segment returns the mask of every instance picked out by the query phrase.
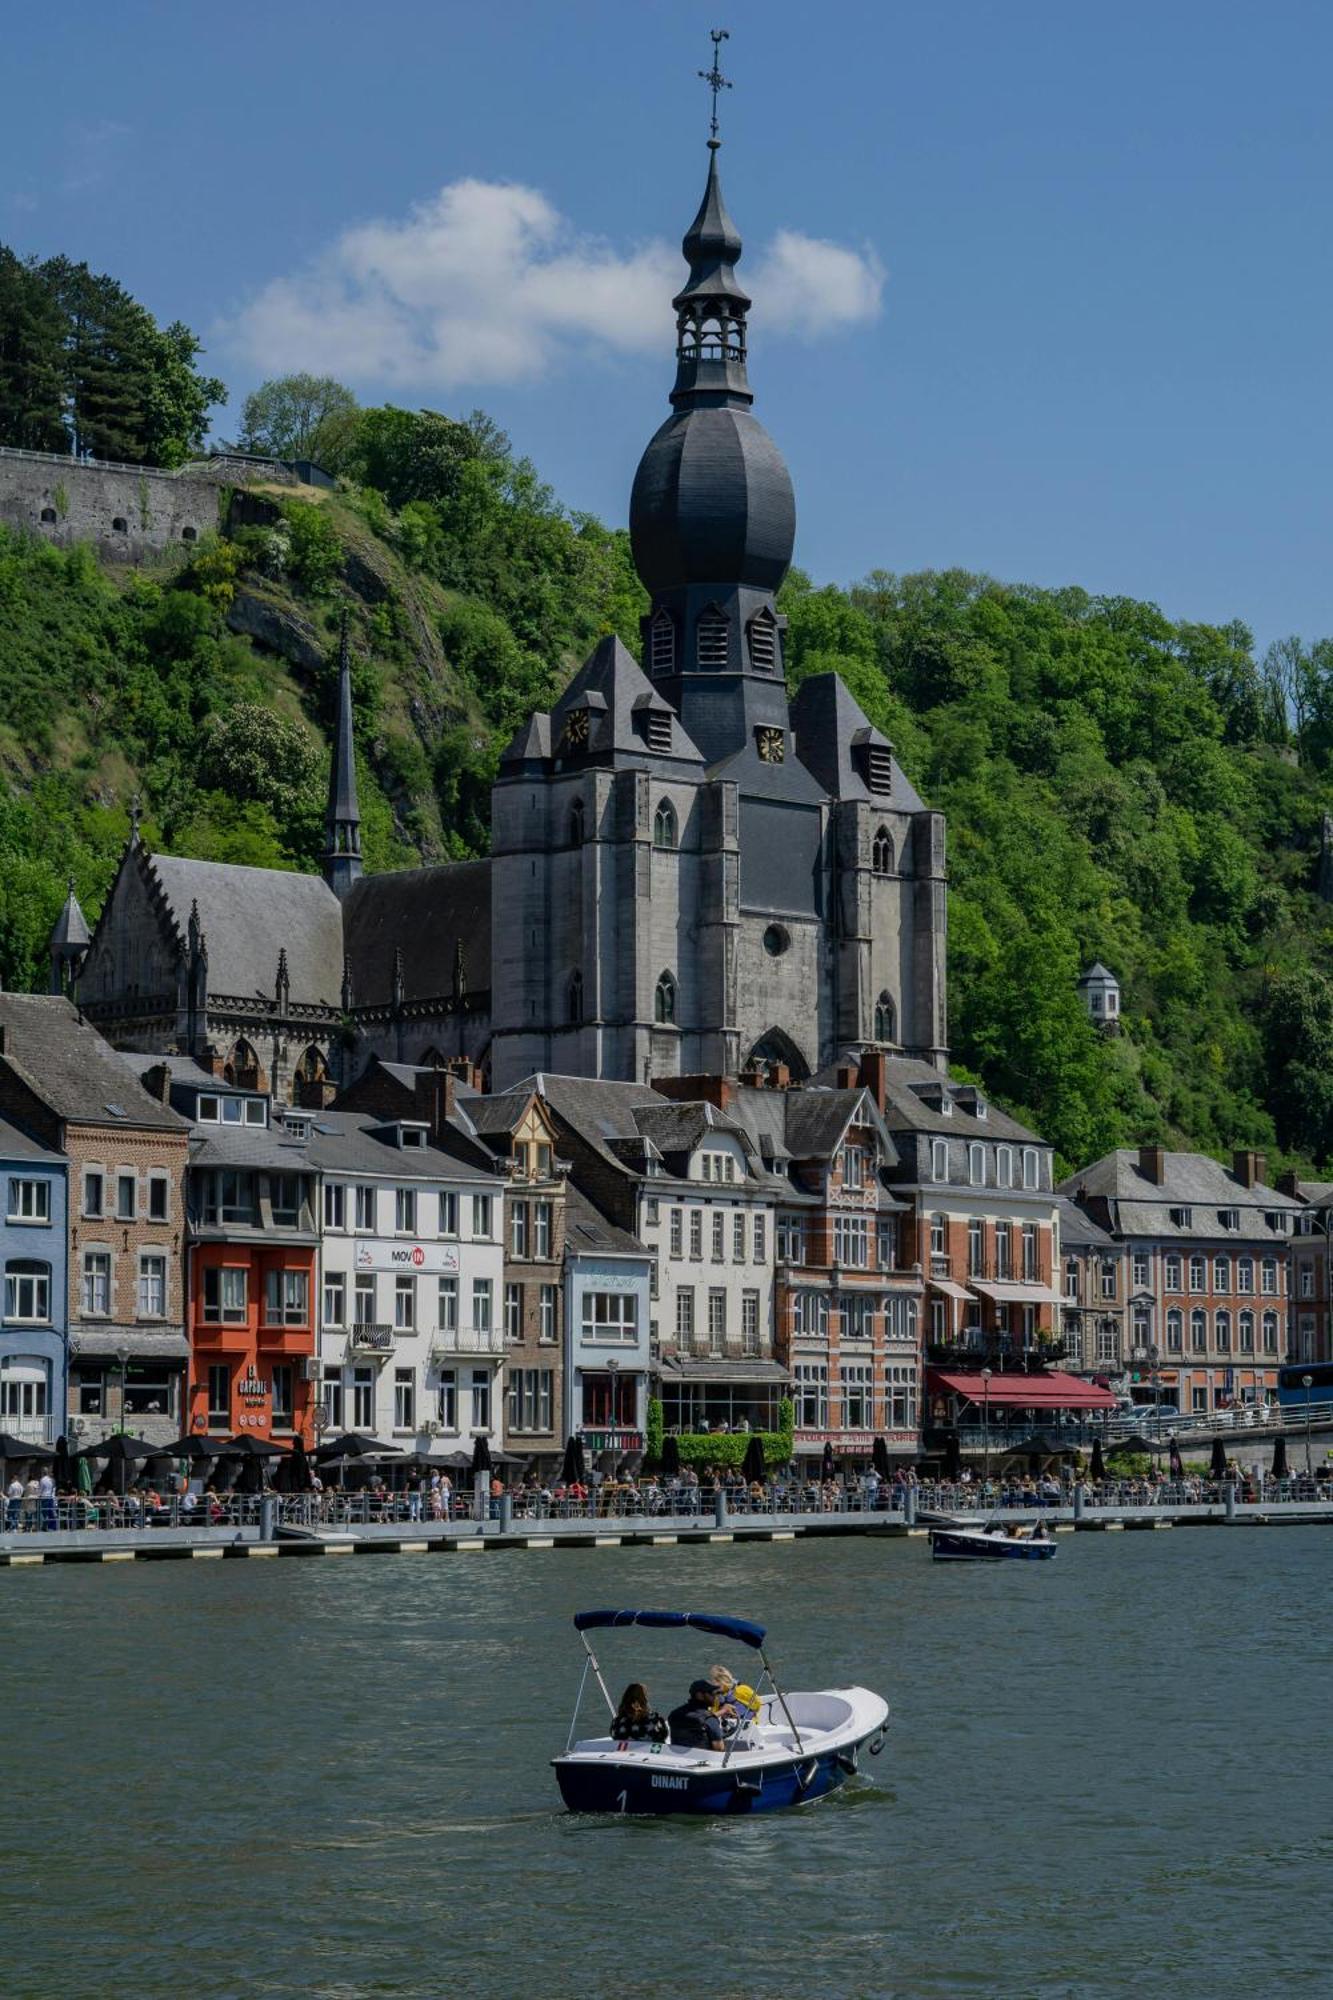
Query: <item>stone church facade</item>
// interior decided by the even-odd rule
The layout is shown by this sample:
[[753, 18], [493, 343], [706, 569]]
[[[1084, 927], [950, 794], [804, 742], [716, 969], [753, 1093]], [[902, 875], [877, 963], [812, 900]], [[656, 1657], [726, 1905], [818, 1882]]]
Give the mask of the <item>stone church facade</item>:
[[82, 919], [67, 905], [51, 974], [119, 1046], [184, 1051], [221, 1073], [259, 1075], [280, 1094], [318, 1101], [370, 1060], [468, 1064], [499, 1090], [538, 1070], [628, 1081], [769, 1068], [801, 1081], [849, 1050], [879, 1048], [944, 1066], [946, 1041], [944, 821], [918, 798], [891, 751], [834, 673], [809, 678], [789, 700], [784, 679], [785, 622], [775, 600], [794, 548], [795, 508], [786, 464], [752, 412], [746, 361], [749, 302], [735, 273], [742, 245], [722, 198], [713, 140], [704, 199], [683, 244], [689, 275], [676, 299], [677, 369], [670, 415], [644, 451], [631, 498], [632, 552], [652, 605], [642, 624], [642, 669], [616, 637], [602, 641], [550, 712], [534, 715], [505, 750], [492, 796], [492, 858], [367, 877], [361, 865], [348, 658], [344, 639], [323, 874], [314, 877], [150, 855], [134, 832], [90, 943], [74, 951]]

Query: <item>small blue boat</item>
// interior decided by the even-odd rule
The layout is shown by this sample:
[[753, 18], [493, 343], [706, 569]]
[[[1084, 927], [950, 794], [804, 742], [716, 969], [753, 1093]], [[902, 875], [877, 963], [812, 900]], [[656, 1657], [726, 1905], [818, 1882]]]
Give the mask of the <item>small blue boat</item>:
[[[586, 1656], [565, 1753], [552, 1761], [564, 1803], [570, 1811], [638, 1815], [755, 1813], [812, 1802], [839, 1788], [858, 1769], [862, 1750], [876, 1756], [883, 1747], [889, 1712], [887, 1702], [870, 1690], [855, 1686], [786, 1694], [778, 1687], [764, 1651], [764, 1627], [722, 1614], [643, 1610], [591, 1610], [574, 1616]], [[751, 1716], [736, 1729], [722, 1752], [666, 1742], [617, 1741], [608, 1734], [575, 1740], [581, 1700], [591, 1672], [614, 1718], [615, 1707], [586, 1634], [592, 1629], [624, 1626], [687, 1627], [739, 1642], [758, 1652], [763, 1668]]]

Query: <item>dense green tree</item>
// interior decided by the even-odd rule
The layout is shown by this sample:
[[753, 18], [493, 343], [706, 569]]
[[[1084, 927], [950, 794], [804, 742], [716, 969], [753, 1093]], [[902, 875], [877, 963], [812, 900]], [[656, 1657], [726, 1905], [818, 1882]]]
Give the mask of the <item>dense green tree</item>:
[[23, 262], [9, 247], [0, 244], [0, 443], [24, 449], [61, 452], [68, 450], [69, 440], [64, 417], [62, 360], [65, 324], [52, 290], [33, 261]]
[[340, 470], [355, 440], [359, 404], [353, 392], [331, 377], [297, 373], [267, 381], [247, 397], [242, 408], [241, 428], [237, 441], [239, 450], [288, 459], [313, 459], [332, 471]]

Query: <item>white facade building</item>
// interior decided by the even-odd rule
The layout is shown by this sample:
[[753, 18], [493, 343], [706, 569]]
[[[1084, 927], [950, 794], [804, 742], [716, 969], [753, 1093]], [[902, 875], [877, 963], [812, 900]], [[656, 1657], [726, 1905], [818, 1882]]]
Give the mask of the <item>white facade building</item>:
[[451, 1133], [447, 1152], [425, 1124], [358, 1113], [321, 1111], [314, 1115], [309, 1152], [320, 1173], [320, 1299], [318, 1359], [322, 1433], [361, 1432], [408, 1450], [469, 1450], [478, 1434], [498, 1441], [502, 1415], [504, 1178], [476, 1142]]

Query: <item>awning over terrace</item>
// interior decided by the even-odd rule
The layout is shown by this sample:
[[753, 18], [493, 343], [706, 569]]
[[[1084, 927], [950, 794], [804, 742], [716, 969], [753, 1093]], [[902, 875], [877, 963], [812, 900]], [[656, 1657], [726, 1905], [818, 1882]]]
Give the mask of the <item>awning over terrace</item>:
[[927, 1392], [931, 1394], [952, 1393], [979, 1406], [1039, 1409], [1114, 1409], [1117, 1398], [1109, 1391], [1065, 1373], [1053, 1372], [1038, 1376], [993, 1373], [987, 1382], [980, 1373], [966, 1374], [927, 1370]]

